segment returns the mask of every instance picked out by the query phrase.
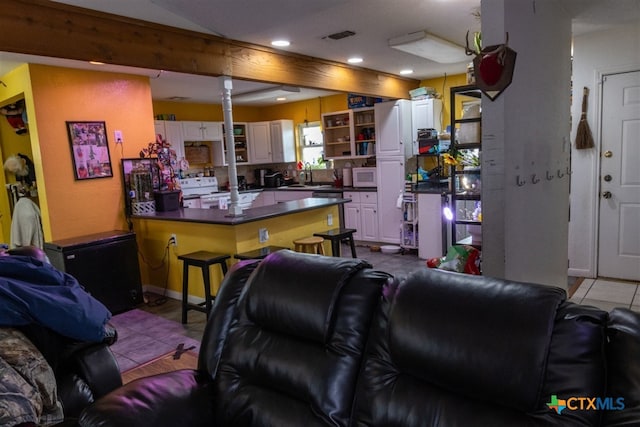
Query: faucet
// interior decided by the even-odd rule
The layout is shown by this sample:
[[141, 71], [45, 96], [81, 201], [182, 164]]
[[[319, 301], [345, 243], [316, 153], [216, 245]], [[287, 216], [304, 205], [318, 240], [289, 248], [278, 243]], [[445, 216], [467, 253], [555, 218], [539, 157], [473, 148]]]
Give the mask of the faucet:
[[308, 162], [305, 164], [306, 168], [305, 174], [308, 180], [307, 182], [309, 185], [313, 185], [313, 177], [311, 167], [309, 163]]

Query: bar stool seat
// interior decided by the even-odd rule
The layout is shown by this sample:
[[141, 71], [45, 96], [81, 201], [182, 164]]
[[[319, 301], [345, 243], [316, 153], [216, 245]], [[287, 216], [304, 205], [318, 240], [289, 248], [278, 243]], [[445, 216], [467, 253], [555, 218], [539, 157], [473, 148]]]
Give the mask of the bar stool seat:
[[324, 255], [324, 250], [323, 246], [324, 238], [315, 236], [301, 238], [293, 241], [294, 245], [294, 250], [298, 252], [309, 252]]
[[350, 245], [352, 256], [353, 258], [357, 258], [354, 240], [353, 237], [353, 233], [357, 231], [356, 229], [341, 228], [337, 228], [322, 232], [318, 233], [314, 233], [314, 236], [318, 236], [331, 241], [332, 256], [337, 257], [341, 257], [341, 244], [344, 240]]
[[263, 259], [270, 254], [279, 250], [290, 249], [286, 247], [276, 246], [268, 246], [251, 251], [235, 254], [234, 258], [239, 260], [256, 259]]
[[[227, 261], [231, 256], [227, 254], [223, 254], [204, 251], [198, 251], [186, 254], [179, 255], [178, 259], [183, 261], [182, 308], [182, 323], [187, 324], [187, 310], [194, 310], [202, 312], [208, 316], [212, 307], [212, 302], [215, 297], [211, 295], [211, 287], [209, 266], [216, 264], [220, 265], [222, 271], [222, 275], [225, 276], [227, 272]], [[190, 266], [201, 268], [203, 276], [205, 301], [199, 304], [188, 303], [188, 279]]]

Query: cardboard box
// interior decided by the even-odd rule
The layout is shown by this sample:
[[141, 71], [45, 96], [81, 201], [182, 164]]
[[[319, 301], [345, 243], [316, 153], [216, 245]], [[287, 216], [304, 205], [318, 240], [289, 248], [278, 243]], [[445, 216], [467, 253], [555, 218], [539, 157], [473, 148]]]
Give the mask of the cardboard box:
[[381, 102], [382, 98], [369, 97], [360, 95], [352, 94], [348, 94], [348, 108], [352, 109], [353, 108], [372, 106], [376, 103]]

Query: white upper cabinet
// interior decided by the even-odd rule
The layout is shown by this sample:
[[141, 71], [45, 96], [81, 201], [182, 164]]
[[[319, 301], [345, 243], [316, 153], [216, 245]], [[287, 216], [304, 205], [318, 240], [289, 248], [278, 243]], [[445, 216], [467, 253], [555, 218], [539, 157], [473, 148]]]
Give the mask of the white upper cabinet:
[[176, 121], [166, 121], [156, 120], [154, 123], [156, 136], [158, 134], [162, 135], [163, 139], [167, 141], [175, 151], [178, 160], [184, 157], [184, 143], [182, 122]]
[[253, 164], [272, 163], [271, 143], [270, 121], [264, 121], [262, 122], [250, 122], [248, 128], [248, 149], [249, 163]]
[[413, 154], [418, 154], [417, 139], [417, 133], [418, 129], [435, 129], [440, 133], [442, 129], [441, 125], [442, 101], [438, 99], [426, 99], [422, 100], [411, 101], [412, 107], [412, 132]]
[[375, 104], [376, 154], [378, 156], [398, 156], [411, 157], [413, 149], [412, 147], [411, 128], [412, 124], [411, 117], [411, 101], [405, 100], [383, 102]]
[[273, 121], [255, 122], [249, 123], [249, 160], [251, 164], [277, 163], [286, 162], [292, 162], [296, 160], [293, 120], [275, 120]]
[[222, 140], [222, 129], [221, 122], [211, 122], [189, 121], [182, 121], [183, 132], [185, 141], [207, 141]]
[[276, 163], [292, 162], [296, 161], [296, 156], [293, 120], [276, 120], [270, 122], [271, 141], [272, 161]]

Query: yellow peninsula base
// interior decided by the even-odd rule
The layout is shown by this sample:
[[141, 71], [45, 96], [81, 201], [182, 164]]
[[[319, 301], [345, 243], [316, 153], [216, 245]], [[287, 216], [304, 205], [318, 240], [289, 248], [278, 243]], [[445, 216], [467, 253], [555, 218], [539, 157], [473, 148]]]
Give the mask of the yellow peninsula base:
[[[285, 202], [275, 205], [247, 209], [242, 217], [227, 217], [226, 212], [215, 209], [182, 209], [171, 212], [160, 212], [131, 218], [140, 253], [140, 265], [142, 284], [163, 291], [166, 285], [166, 296], [181, 300], [182, 284], [182, 263], [176, 256], [202, 250], [231, 255], [230, 265], [238, 261], [233, 258], [235, 254], [254, 250], [266, 246], [281, 246], [293, 249], [292, 240], [340, 226], [337, 221], [328, 226], [328, 217], [338, 218], [338, 205], [350, 201], [343, 199], [322, 199], [310, 198]], [[189, 276], [189, 301], [198, 303], [204, 300], [204, 290], [201, 271], [192, 267]], [[216, 294], [222, 279], [220, 268], [212, 265], [211, 272], [212, 294]], [[268, 233], [268, 241], [259, 243], [259, 229], [266, 229]], [[177, 236], [177, 246], [167, 245], [172, 233]], [[325, 242], [325, 253], [331, 254], [329, 242]]]

